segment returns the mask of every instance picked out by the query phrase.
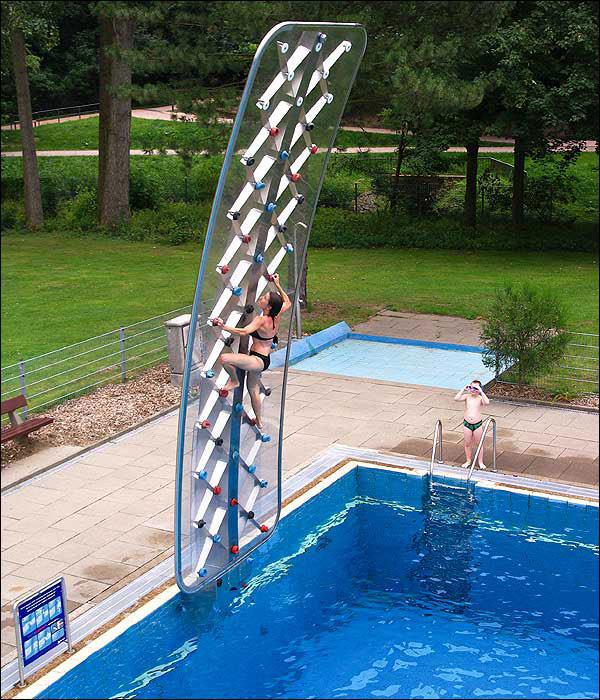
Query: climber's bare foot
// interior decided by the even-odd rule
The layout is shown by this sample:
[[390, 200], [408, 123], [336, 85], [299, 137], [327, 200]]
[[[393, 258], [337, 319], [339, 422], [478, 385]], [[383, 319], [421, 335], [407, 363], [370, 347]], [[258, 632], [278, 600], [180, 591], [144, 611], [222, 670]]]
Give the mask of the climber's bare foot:
[[231, 391], [238, 387], [239, 386], [239, 382], [232, 379], [231, 379], [224, 385], [223, 389], [227, 391]]
[[254, 421], [255, 426], [259, 429], [262, 430], [263, 426], [261, 421], [257, 418], [255, 418]]
[[463, 469], [464, 468], [465, 468], [469, 467], [471, 463], [470, 461], [467, 461], [462, 464]]
[[483, 463], [479, 463], [479, 469], [482, 470], [486, 470], [487, 468], [487, 466]]

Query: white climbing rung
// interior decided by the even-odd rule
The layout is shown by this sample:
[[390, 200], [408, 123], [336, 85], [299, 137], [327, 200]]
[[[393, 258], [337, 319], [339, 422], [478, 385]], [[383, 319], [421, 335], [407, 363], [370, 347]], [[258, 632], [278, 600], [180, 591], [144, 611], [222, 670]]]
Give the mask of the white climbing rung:
[[294, 132], [291, 140], [290, 147], [290, 148], [293, 147], [300, 137], [304, 131], [305, 128], [303, 123], [297, 123], [294, 129]]
[[219, 266], [227, 265], [233, 257], [238, 250], [242, 244], [242, 240], [239, 236], [235, 236], [227, 248], [224, 254], [218, 263], [218, 267]]
[[[264, 156], [254, 171], [254, 178], [256, 182], [262, 181], [277, 160], [270, 156]], [[254, 185], [251, 183], [246, 183], [238, 197], [233, 204], [230, 211], [235, 212], [240, 211], [240, 210], [250, 197], [255, 189]]]
[[[201, 471], [206, 468], [206, 466], [215, 448], [215, 444], [212, 440], [208, 440], [201, 455], [197, 465], [196, 471]], [[212, 497], [212, 493], [209, 492], [211, 497]]]
[[[267, 267], [269, 274], [274, 274], [277, 269], [281, 263], [287, 252], [285, 248], [282, 247], [277, 253]], [[256, 290], [257, 297], [260, 295], [267, 285], [268, 281], [264, 276], [257, 282], [257, 292]]]
[[313, 122], [323, 108], [328, 102], [327, 96], [321, 96], [313, 106], [306, 114], [307, 122]]
[[298, 204], [298, 200], [293, 196], [284, 208], [278, 217], [279, 223], [283, 225], [287, 220]]
[[221, 437], [220, 436], [228, 422], [231, 414], [230, 410], [223, 410], [219, 412], [219, 413], [215, 421], [214, 426], [211, 431], [212, 436], [215, 438]]
[[[260, 98], [259, 101], [263, 103], [270, 102], [271, 99], [284, 84], [287, 80], [287, 77], [281, 72], [279, 72]], [[311, 50], [303, 46], [299, 46], [295, 50], [287, 62], [288, 70], [294, 72], [300, 65], [305, 58], [309, 55]]]
[[[218, 485], [225, 472], [227, 465], [227, 460], [218, 459], [208, 480], [209, 483], [214, 487]], [[213, 495], [212, 491], [210, 489], [206, 489], [196, 512], [193, 522], [196, 522], [203, 519]], [[202, 469], [198, 469], [197, 472], [202, 471]], [[202, 480], [198, 480], [199, 484]]]
[[213, 389], [210, 393], [206, 401], [198, 418], [197, 425], [198, 428], [201, 428], [201, 423], [205, 420], [207, 420], [219, 398], [218, 389]]
[[242, 260], [236, 267], [234, 271], [231, 276], [230, 281], [231, 285], [235, 287], [238, 286], [241, 281], [252, 265], [252, 262], [247, 260]]
[[244, 506], [245, 511], [252, 511], [257, 499], [261, 489], [259, 485], [255, 485], [250, 494], [247, 502]]
[[214, 318], [219, 317], [221, 313], [225, 308], [231, 299], [233, 295], [231, 289], [227, 288], [226, 287], [220, 295], [218, 300], [211, 312], [210, 318]]
[[276, 201], [286, 189], [288, 186], [290, 181], [286, 174], [283, 174], [280, 180], [276, 197]]
[[277, 236], [278, 231], [276, 226], [271, 226], [268, 231], [266, 240], [265, 242], [264, 249], [266, 252], [273, 241]]
[[[244, 158], [250, 158], [255, 156], [255, 155], [267, 139], [269, 135], [269, 127], [263, 127], [259, 132], [249, 147], [244, 154]], [[269, 123], [271, 127], [277, 127], [283, 118], [292, 106], [289, 102], [281, 101], [273, 111], [269, 118]]]
[[[219, 338], [216, 342], [203, 368], [205, 372], [212, 368], [225, 347], [224, 339]], [[242, 315], [241, 311], [233, 310], [224, 324], [233, 327], [237, 326], [237, 324]], [[230, 333], [222, 330], [222, 335], [226, 338], [230, 337]], [[216, 318], [212, 314], [209, 318]]]
[[[234, 212], [240, 211], [241, 207], [245, 204], [250, 197], [254, 191], [254, 187], [252, 183], [247, 182], [244, 186], [240, 194], [231, 207], [231, 211]], [[229, 218], [233, 218], [230, 213]]]
[[259, 451], [263, 444], [260, 439], [260, 438], [256, 439], [249, 452], [247, 456], [244, 460], [247, 465], [252, 465]]
[[[214, 512], [213, 517], [207, 531], [211, 535], [217, 534], [225, 518], [227, 512], [225, 508], [217, 507]], [[203, 567], [214, 544], [213, 540], [207, 536], [204, 541], [197, 562], [195, 571], [199, 571]]]
[[292, 173], [298, 173], [304, 164], [308, 159], [310, 155], [310, 149], [306, 146], [301, 152], [293, 163], [291, 164], [290, 169]]

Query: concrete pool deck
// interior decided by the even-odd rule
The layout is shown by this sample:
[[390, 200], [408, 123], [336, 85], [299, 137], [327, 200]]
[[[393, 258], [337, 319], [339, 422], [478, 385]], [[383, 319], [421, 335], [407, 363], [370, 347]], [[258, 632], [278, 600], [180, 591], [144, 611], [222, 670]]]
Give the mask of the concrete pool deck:
[[[82, 613], [172, 555], [175, 450], [177, 415], [174, 411], [122, 437], [86, 453], [2, 495], [2, 666], [15, 656], [15, 638], [12, 617], [12, 600], [58, 575], [65, 575], [73, 617]], [[418, 457], [430, 454], [433, 430], [437, 418], [444, 420], [445, 462], [462, 461], [462, 415], [449, 390], [291, 370], [289, 379], [284, 436], [284, 477], [288, 477], [321, 452], [337, 444], [381, 450]], [[569, 410], [493, 401], [488, 412], [498, 419], [498, 467], [499, 471], [592, 486], [598, 486], [598, 415]], [[411, 314], [381, 315], [355, 329], [359, 332], [375, 334], [375, 324], [383, 336], [412, 337], [429, 331], [430, 337], [418, 339], [474, 344], [475, 322], [439, 317], [417, 317]], [[413, 325], [413, 336], [407, 326]]]

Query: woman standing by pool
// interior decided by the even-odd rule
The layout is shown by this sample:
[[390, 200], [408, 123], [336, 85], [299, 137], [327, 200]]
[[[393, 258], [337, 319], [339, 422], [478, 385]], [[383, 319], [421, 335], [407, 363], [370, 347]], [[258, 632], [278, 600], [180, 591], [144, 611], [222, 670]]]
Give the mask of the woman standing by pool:
[[[483, 418], [482, 415], [482, 406], [489, 405], [490, 401], [484, 392], [480, 381], [475, 379], [468, 385], [459, 391], [453, 399], [457, 401], [465, 401], [465, 410], [463, 423], [464, 443], [465, 456], [467, 460], [462, 466], [466, 468], [470, 466], [472, 458], [473, 445], [477, 446], [481, 438]], [[483, 444], [478, 459], [480, 469], [486, 469], [483, 459]]]
[[238, 368], [248, 372], [247, 384], [252, 406], [256, 419], [256, 426], [262, 429], [261, 418], [261, 405], [259, 384], [262, 372], [269, 368], [272, 345], [277, 336], [282, 314], [286, 312], [292, 305], [290, 299], [281, 286], [279, 275], [275, 274], [272, 278], [277, 291], [267, 292], [258, 299], [258, 305], [262, 311], [262, 315], [256, 317], [245, 327], [234, 327], [226, 326], [221, 319], [217, 319], [217, 325], [227, 332], [244, 337], [249, 336], [253, 339], [249, 354], [241, 353], [225, 353], [220, 356], [220, 361], [230, 378], [223, 388], [229, 392], [239, 386], [239, 381], [236, 370]]

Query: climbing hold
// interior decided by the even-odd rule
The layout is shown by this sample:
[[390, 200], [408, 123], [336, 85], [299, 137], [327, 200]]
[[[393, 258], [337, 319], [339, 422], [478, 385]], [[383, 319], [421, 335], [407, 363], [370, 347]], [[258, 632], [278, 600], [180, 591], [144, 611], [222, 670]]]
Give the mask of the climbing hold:
[[291, 82], [294, 78], [295, 74], [294, 71], [287, 71], [289, 72], [285, 73], [284, 74], [287, 79], [287, 80]]
[[317, 42], [315, 45], [315, 50], [316, 52], [320, 52], [323, 47], [323, 45], [321, 42]]
[[213, 493], [216, 495], [220, 495], [222, 491], [222, 488], [219, 486], [215, 486], [213, 489]]
[[269, 282], [273, 282], [274, 280], [274, 275], [273, 275], [269, 273], [265, 273], [264, 276]]
[[234, 507], [238, 505], [238, 500], [235, 498], [231, 498], [230, 501], [230, 506]]
[[352, 46], [351, 42], [347, 41], [346, 40], [344, 47], [346, 52], [348, 52], [351, 50]]
[[278, 228], [278, 232], [281, 233], [285, 233], [287, 230], [287, 226], [283, 225], [279, 225]]
[[204, 374], [205, 378], [212, 378], [215, 376], [215, 372], [212, 370], [207, 370]]
[[206, 568], [203, 568], [198, 571], [198, 576], [201, 577], [205, 577], [207, 574], [208, 573]]
[[235, 211], [237, 212], [232, 212], [232, 219], [235, 221], [239, 220], [239, 219], [241, 215], [239, 211]]
[[221, 578], [220, 578], [216, 580], [216, 583], [217, 587], [221, 587], [223, 582]]
[[268, 109], [269, 107], [269, 101], [267, 100], [259, 100], [256, 104], [259, 109], [263, 111]]
[[289, 48], [289, 44], [285, 42], [278, 42], [279, 47], [282, 54], [288, 53], [287, 52]]
[[256, 190], [261, 190], [265, 188], [265, 183], [259, 181], [254, 184], [255, 191]]
[[273, 127], [269, 129], [269, 135], [273, 137], [277, 136], [279, 134], [279, 130], [277, 127]]
[[225, 346], [230, 348], [234, 341], [234, 338], [231, 336], [224, 341], [223, 341]]
[[214, 439], [214, 442], [216, 446], [222, 446], [223, 444], [223, 438], [219, 438], [221, 437]]
[[267, 443], [271, 441], [271, 437], [270, 436], [266, 434], [262, 434], [260, 439], [263, 443]]
[[303, 97], [299, 96], [296, 100], [296, 106], [301, 107], [303, 103]]
[[220, 398], [225, 398], [227, 397], [229, 393], [228, 390], [224, 389], [220, 389], [218, 393]]
[[226, 274], [229, 272], [229, 268], [228, 265], [224, 264], [225, 265], [221, 265], [217, 266], [217, 271], [221, 273], [222, 274]]
[[212, 535], [212, 538], [215, 543], [217, 543], [221, 542], [222, 538], [221, 535], [217, 534], [213, 534], [215, 535]]
[[230, 291], [232, 291], [232, 295], [235, 296], [239, 297], [242, 293], [243, 292], [243, 288], [241, 287], [235, 287]]
[[256, 471], [256, 467], [255, 465], [252, 465], [248, 466], [248, 471], [250, 474], [254, 474]]
[[237, 450], [233, 450], [231, 454], [232, 461], [233, 460], [237, 460], [239, 457], [239, 453]]
[[237, 545], [232, 545], [230, 548], [231, 553], [235, 555], [237, 555], [239, 552], [239, 546]]
[[274, 211], [277, 207], [277, 204], [273, 202], [269, 202], [265, 207], [265, 210], [270, 213]]
[[245, 307], [244, 311], [246, 314], [250, 314], [253, 313], [254, 310], [254, 306], [250, 304]]
[[317, 36], [317, 41], [322, 42], [320, 43], [325, 43], [325, 42], [327, 39], [327, 35], [323, 33], [319, 33]]
[[241, 238], [242, 242], [246, 244], [248, 244], [252, 241], [251, 236], [247, 235], [242, 235]]
[[330, 75], [329, 70], [325, 69], [324, 68], [322, 72], [321, 70], [321, 74], [322, 78], [326, 80], [329, 76]]
[[289, 157], [289, 153], [286, 151], [284, 150], [280, 152], [279, 156], [280, 160], [287, 160]]
[[314, 123], [310, 122], [305, 125], [305, 130], [308, 131], [312, 131], [314, 128]]
[[268, 481], [264, 480], [262, 480], [259, 482], [259, 486], [262, 488], [266, 488], [268, 485]]
[[209, 324], [213, 326], [219, 326], [223, 324], [223, 323], [222, 319], [218, 318], [212, 318], [214, 319], [209, 319]]
[[205, 470], [198, 472], [198, 478], [202, 480], [204, 480], [206, 479], [208, 475], [206, 470]]
[[310, 148], [310, 152], [311, 154], [315, 154], [318, 152], [318, 148], [314, 143]]
[[327, 104], [331, 104], [332, 103], [334, 98], [333, 94], [329, 93], [328, 93], [324, 96]]
[[249, 158], [243, 158], [244, 164], [247, 166], [251, 166], [255, 163], [255, 159], [251, 157], [247, 157]]
[[269, 529], [267, 525], [264, 524], [260, 526], [260, 531], [264, 533], [268, 531]]
[[277, 347], [277, 343], [273, 342], [272, 341], [271, 348], [273, 350], [275, 350]]
[[288, 243], [287, 243], [285, 247], [287, 253], [293, 253], [294, 249], [292, 244]]
[[264, 256], [260, 253], [259, 253], [255, 255], [254, 260], [257, 263], [262, 263], [264, 260]]
[[298, 203], [301, 204], [305, 201], [305, 199], [304, 195], [300, 194], [299, 194], [296, 199], [297, 199]]
[[265, 388], [264, 391], [265, 396], [270, 396], [272, 392], [271, 388]]
[[234, 411], [237, 413], [241, 413], [243, 410], [243, 405], [241, 402], [237, 402], [234, 406]]
[[248, 511], [246, 514], [249, 519], [254, 519], [255, 515], [256, 514], [252, 511]]
[[211, 425], [210, 421], [206, 420], [203, 420], [200, 425], [201, 425], [201, 428], [206, 429], [208, 429]]
[[205, 521], [201, 519], [197, 521], [196, 520], [196, 525], [200, 530], [206, 523], [206, 521]]
[[298, 182], [301, 178], [301, 177], [300, 173], [294, 173], [290, 176], [290, 180], [295, 183], [296, 182]]

